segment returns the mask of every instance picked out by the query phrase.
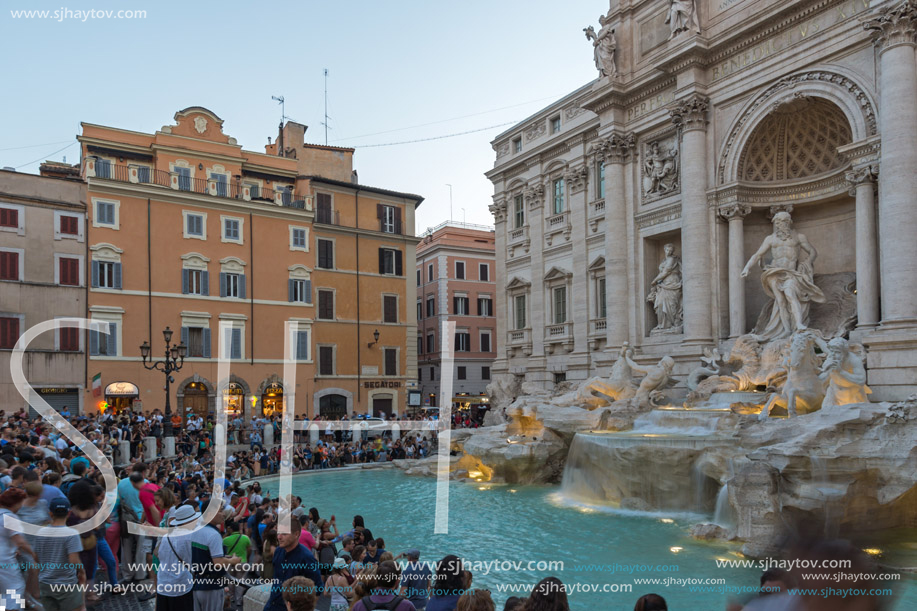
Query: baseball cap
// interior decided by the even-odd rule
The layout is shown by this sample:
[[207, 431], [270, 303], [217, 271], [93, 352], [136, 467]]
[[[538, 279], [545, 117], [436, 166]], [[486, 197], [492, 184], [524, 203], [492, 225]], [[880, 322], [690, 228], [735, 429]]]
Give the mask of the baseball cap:
[[417, 549], [410, 549], [403, 554], [409, 558], [412, 558], [417, 559], [420, 555], [420, 551]]
[[52, 499], [49, 504], [49, 511], [53, 514], [61, 514], [69, 512], [71, 508], [71, 505], [67, 497], [59, 496]]

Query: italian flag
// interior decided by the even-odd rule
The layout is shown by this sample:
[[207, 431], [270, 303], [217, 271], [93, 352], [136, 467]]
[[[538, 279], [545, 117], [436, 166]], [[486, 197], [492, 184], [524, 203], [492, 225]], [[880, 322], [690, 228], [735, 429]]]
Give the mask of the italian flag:
[[92, 378], [92, 382], [91, 386], [92, 390], [92, 395], [95, 397], [100, 397], [102, 393], [101, 374], [102, 373], [98, 373]]

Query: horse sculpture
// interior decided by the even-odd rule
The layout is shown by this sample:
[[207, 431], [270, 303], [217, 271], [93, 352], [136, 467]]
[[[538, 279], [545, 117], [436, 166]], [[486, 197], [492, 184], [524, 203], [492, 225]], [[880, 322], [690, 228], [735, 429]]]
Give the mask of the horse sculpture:
[[794, 417], [801, 413], [809, 413], [820, 409], [826, 393], [826, 385], [824, 380], [820, 378], [819, 360], [815, 352], [815, 347], [819, 341], [810, 330], [794, 333], [790, 343], [789, 353], [782, 364], [786, 372], [786, 380], [781, 389], [771, 396], [761, 412], [760, 419], [764, 420], [768, 418], [773, 407], [778, 406], [786, 408], [788, 417]]

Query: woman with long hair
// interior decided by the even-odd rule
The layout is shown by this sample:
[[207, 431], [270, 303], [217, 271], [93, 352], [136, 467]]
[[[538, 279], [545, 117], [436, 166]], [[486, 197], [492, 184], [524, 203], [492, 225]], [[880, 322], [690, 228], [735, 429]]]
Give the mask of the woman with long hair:
[[279, 544], [276, 528], [269, 528], [265, 530], [263, 537], [263, 544], [262, 575], [262, 579], [269, 582], [273, 579], [274, 570], [273, 563], [273, 556]]
[[495, 604], [488, 590], [476, 589], [478, 590], [470, 590], [462, 594], [457, 603], [457, 611], [495, 611]]
[[569, 611], [569, 607], [564, 584], [557, 578], [552, 576], [543, 579], [535, 585], [531, 594], [521, 607], [522, 611]]
[[27, 495], [21, 488], [11, 488], [0, 494], [0, 583], [3, 587], [0, 591], [0, 607], [4, 606], [9, 611], [17, 611], [21, 609], [21, 602], [25, 593], [25, 584], [16, 557], [17, 551], [24, 555], [30, 556], [37, 563], [38, 559], [31, 547], [21, 533], [9, 529], [4, 524], [7, 515], [14, 516], [22, 507]]
[[464, 573], [464, 569], [461, 559], [454, 555], [446, 555], [436, 566], [435, 594], [430, 597], [426, 607], [426, 611], [456, 611], [458, 600], [466, 588]]

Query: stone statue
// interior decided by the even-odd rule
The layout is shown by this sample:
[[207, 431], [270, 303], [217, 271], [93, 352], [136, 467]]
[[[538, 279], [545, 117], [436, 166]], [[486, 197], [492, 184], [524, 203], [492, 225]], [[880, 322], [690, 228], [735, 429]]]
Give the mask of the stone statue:
[[783, 364], [783, 368], [786, 372], [786, 379], [780, 391], [771, 396], [759, 415], [760, 420], [766, 420], [774, 406], [786, 407], [788, 417], [795, 417], [799, 413], [810, 413], [819, 410], [825, 398], [825, 384], [819, 375], [819, 366], [815, 348], [821, 341], [812, 331], [804, 330], [793, 335], [790, 343], [789, 352]]
[[678, 34], [689, 30], [695, 33], [700, 33], [700, 29], [696, 11], [695, 0], [670, 0], [670, 7], [666, 18], [665, 23], [670, 25], [671, 33], [670, 40]]
[[675, 363], [673, 357], [665, 356], [655, 366], [643, 367], [632, 361], [629, 357], [625, 357], [633, 370], [646, 375], [641, 381], [634, 397], [634, 402], [641, 407], [650, 407], [664, 402], [666, 398], [662, 391], [668, 387], [672, 381], [671, 376]]
[[[825, 296], [813, 282], [814, 264], [817, 254], [804, 235], [793, 230], [791, 215], [782, 210], [773, 216], [773, 233], [766, 238], [758, 250], [749, 260], [742, 272], [741, 276], [746, 278], [752, 266], [757, 263], [763, 267], [761, 281], [765, 292], [773, 301], [766, 306], [753, 333], [761, 341], [784, 338], [807, 328], [810, 302], [825, 303]], [[771, 256], [770, 264], [764, 264], [764, 257], [769, 251]], [[806, 258], [801, 260], [803, 253]]]
[[817, 340], [818, 345], [827, 355], [821, 369], [820, 379], [827, 384], [827, 390], [821, 407], [825, 408], [857, 403], [864, 403], [868, 401], [867, 396], [871, 391], [866, 384], [866, 372], [862, 358], [851, 350], [848, 341], [841, 337], [836, 337], [825, 344], [822, 340]]
[[676, 190], [678, 186], [678, 166], [677, 162], [678, 150], [674, 147], [667, 153], [660, 151], [659, 141], [650, 143], [649, 149], [645, 156], [643, 186], [646, 195], [664, 195]]
[[674, 245], [670, 243], [664, 246], [665, 259], [660, 263], [658, 273], [651, 283], [651, 288], [646, 300], [653, 304], [657, 320], [657, 324], [650, 334], [671, 333], [680, 333], [682, 329], [683, 308], [682, 303], [682, 285], [681, 260], [675, 253]]
[[630, 360], [633, 356], [633, 348], [625, 341], [619, 352], [619, 356], [612, 368], [610, 376], [607, 380], [599, 376], [591, 378], [582, 384], [577, 392], [577, 400], [580, 404], [585, 405], [589, 408], [602, 407], [603, 403], [596, 395], [602, 395], [608, 399], [604, 403], [633, 398], [636, 393], [636, 387], [633, 381], [633, 373]]
[[601, 27], [597, 35], [592, 26], [588, 26], [584, 31], [587, 39], [592, 41], [594, 49], [594, 59], [596, 67], [602, 77], [616, 77], [616, 67], [615, 58], [616, 44], [615, 31], [611, 26], [611, 19], [600, 14], [599, 21]]

